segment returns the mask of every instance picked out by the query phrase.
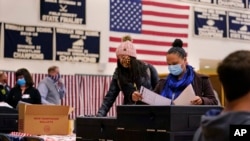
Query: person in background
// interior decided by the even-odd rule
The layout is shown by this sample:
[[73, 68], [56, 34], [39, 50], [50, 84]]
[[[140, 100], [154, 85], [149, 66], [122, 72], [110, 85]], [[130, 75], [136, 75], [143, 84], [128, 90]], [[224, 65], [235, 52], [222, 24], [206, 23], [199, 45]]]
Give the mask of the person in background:
[[0, 72], [0, 102], [6, 102], [7, 101], [7, 97], [10, 91], [10, 87], [7, 83], [8, 77], [7, 79], [7, 74], [5, 72], [1, 71]]
[[111, 82], [110, 87], [96, 116], [106, 116], [108, 112], [112, 106], [117, 97], [121, 90], [124, 96], [123, 103], [124, 104], [142, 104], [142, 102], [140, 102], [141, 98], [142, 98], [139, 92], [141, 86], [143, 86], [147, 88], [152, 90], [155, 86], [159, 79], [158, 74], [155, 68], [151, 65], [147, 63], [141, 61], [136, 58], [136, 50], [132, 42], [132, 38], [130, 36], [126, 36], [122, 38], [122, 42], [119, 46], [116, 51], [117, 61], [117, 68], [116, 68]]
[[61, 105], [61, 100], [64, 98], [65, 94], [65, 86], [61, 78], [60, 71], [59, 72], [59, 67], [55, 66], [52, 66], [48, 68], [48, 76], [44, 78], [44, 79], [39, 82], [38, 87], [37, 87], [41, 95], [42, 99], [42, 104], [53, 105]]
[[10, 87], [7, 83], [8, 77], [7, 79], [7, 74], [5, 72], [1, 71], [0, 72], [0, 107], [5, 107], [14, 108], [7, 103], [7, 98], [9, 94], [11, 88]]
[[[198, 128], [194, 136], [193, 141], [229, 141], [230, 131], [230, 125], [242, 125], [240, 124], [250, 125], [250, 82], [250, 72], [249, 74], [250, 66], [250, 51], [246, 50], [239, 50], [234, 52], [233, 52], [226, 56], [218, 66], [217, 71], [219, 79], [222, 84], [224, 90], [224, 94], [227, 101], [227, 105], [225, 106], [223, 110], [217, 110], [213, 109], [208, 111], [206, 114], [201, 117], [201, 123], [200, 128]], [[247, 137], [242, 136], [239, 140], [242, 140]]]
[[190, 100], [190, 104], [197, 105], [217, 105], [218, 101], [216, 100], [212, 86], [208, 76], [196, 73], [193, 67], [192, 66], [187, 64], [187, 55], [185, 51], [182, 47], [183, 43], [181, 39], [175, 39], [175, 40], [172, 44], [173, 47], [168, 50], [166, 57], [167, 62], [169, 71], [170, 73], [167, 77], [166, 79], [161, 79], [158, 83], [154, 90], [157, 93], [172, 100], [176, 99], [186, 87], [190, 84], [191, 84], [193, 88], [196, 95], [196, 96], [191, 102]]
[[38, 90], [33, 86], [34, 84], [32, 77], [29, 71], [25, 68], [20, 68], [22, 69], [19, 69], [15, 72], [16, 84], [10, 91], [10, 92], [7, 99], [7, 103], [13, 107], [14, 108], [16, 108], [19, 102], [23, 102], [33, 104], [41, 104], [41, 96]]

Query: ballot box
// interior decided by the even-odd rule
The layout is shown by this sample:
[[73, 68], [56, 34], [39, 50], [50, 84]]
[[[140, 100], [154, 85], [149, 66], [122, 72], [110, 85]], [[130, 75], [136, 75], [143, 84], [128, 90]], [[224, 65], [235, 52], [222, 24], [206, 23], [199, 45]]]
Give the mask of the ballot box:
[[88, 117], [80, 116], [78, 117], [77, 117], [75, 122], [76, 130], [75, 128], [76, 134], [76, 136], [77, 140], [82, 141], [107, 140], [115, 140], [116, 132], [116, 118], [112, 117]]
[[15, 109], [14, 109], [7, 107], [1, 107], [0, 105], [0, 133], [9, 133], [13, 131], [18, 131], [18, 111]]
[[156, 130], [154, 129], [165, 131], [191, 131], [195, 130], [199, 127], [200, 123], [201, 115], [205, 114], [207, 110], [214, 109], [221, 109], [223, 108], [221, 106], [209, 105], [181, 106], [162, 106], [140, 105], [119, 105], [121, 106], [117, 106], [117, 127], [119, 128], [134, 129], [146, 129], [150, 130], [151, 129]]
[[198, 127], [199, 127], [200, 123], [201, 116], [211, 109], [223, 109], [219, 106], [210, 106], [206, 105], [194, 106], [162, 106], [140, 105], [122, 105], [117, 107], [117, 128], [116, 139], [120, 141], [132, 140], [149, 141], [157, 141], [161, 140], [170, 141], [192, 141], [193, 136]]

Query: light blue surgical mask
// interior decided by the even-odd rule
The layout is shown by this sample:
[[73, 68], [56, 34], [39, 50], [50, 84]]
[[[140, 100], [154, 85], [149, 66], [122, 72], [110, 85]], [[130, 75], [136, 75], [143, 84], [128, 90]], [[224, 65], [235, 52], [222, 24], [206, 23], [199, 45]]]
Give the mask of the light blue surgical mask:
[[24, 86], [26, 84], [26, 80], [23, 78], [21, 78], [17, 80], [17, 84], [20, 86]]
[[177, 64], [175, 65], [170, 65], [168, 66], [169, 72], [173, 75], [177, 76], [181, 74], [183, 72], [183, 68], [182, 70], [181, 64]]

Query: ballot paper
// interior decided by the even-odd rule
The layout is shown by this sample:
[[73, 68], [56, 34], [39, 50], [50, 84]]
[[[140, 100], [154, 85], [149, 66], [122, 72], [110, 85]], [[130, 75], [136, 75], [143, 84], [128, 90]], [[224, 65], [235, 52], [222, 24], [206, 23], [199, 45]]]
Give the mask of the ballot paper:
[[191, 100], [194, 100], [196, 95], [195, 94], [195, 93], [191, 84], [189, 84], [181, 93], [177, 98], [173, 101], [174, 105], [192, 105], [191, 102]]
[[140, 92], [142, 96], [142, 100], [141, 101], [150, 105], [169, 105], [171, 104], [171, 100], [160, 95], [142, 86], [141, 87]]

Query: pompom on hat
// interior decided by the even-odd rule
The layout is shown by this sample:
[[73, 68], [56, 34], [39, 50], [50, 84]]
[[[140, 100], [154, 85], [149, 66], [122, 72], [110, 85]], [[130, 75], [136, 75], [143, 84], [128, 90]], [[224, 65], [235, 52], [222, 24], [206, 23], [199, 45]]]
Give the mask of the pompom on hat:
[[125, 36], [122, 38], [122, 42], [119, 46], [116, 51], [116, 56], [121, 55], [127, 55], [133, 57], [137, 58], [136, 57], [137, 55], [136, 50], [132, 42], [132, 38], [129, 36]]

